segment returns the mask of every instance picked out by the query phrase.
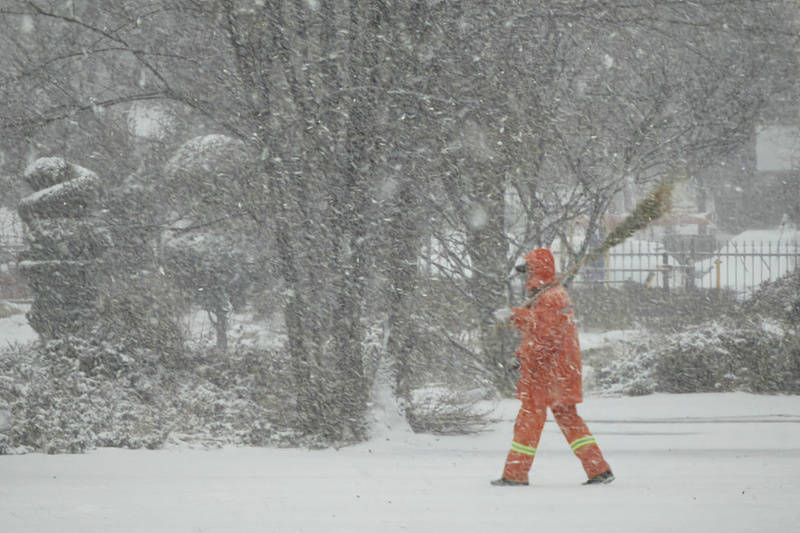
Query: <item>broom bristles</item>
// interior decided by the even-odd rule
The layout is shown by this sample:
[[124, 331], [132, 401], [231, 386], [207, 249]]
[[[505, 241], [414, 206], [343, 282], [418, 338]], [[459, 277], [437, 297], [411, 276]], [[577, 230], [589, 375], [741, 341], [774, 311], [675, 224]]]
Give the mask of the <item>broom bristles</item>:
[[585, 264], [596, 261], [608, 250], [630, 238], [633, 234], [642, 229], [668, 212], [671, 207], [671, 197], [676, 181], [675, 179], [662, 182], [650, 193], [637, 204], [632, 212], [618, 225], [612, 230], [600, 245], [589, 252], [564, 273], [557, 277], [553, 283], [545, 285], [536, 295], [526, 300], [523, 307], [529, 307], [535, 303], [544, 290], [561, 283], [565, 279], [575, 275]]
[[585, 264], [594, 261], [610, 249], [620, 244], [668, 212], [671, 207], [671, 194], [675, 182], [663, 182], [636, 205], [632, 213], [611, 231], [601, 245], [591, 251], [579, 262], [570, 269], [567, 275], [573, 275]]

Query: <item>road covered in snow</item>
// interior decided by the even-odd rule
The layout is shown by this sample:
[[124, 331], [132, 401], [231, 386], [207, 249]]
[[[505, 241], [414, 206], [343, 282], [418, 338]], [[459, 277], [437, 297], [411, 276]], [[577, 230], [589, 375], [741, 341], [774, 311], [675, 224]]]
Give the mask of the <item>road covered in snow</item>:
[[552, 420], [547, 423], [534, 466], [531, 487], [490, 487], [489, 480], [498, 476], [510, 441], [517, 401], [501, 401], [495, 409], [496, 422], [487, 431], [474, 435], [441, 437], [411, 433], [398, 418], [379, 416], [372, 440], [354, 447], [322, 450], [254, 448], [194, 449], [181, 446], [157, 451], [103, 449], [80, 455], [40, 455], [0, 456], [0, 529], [5, 533], [30, 532], [363, 532], [578, 532], [787, 532], [800, 524], [800, 397], [725, 393], [636, 397], [588, 397], [581, 409], [618, 478], [608, 486], [581, 486], [584, 475]]

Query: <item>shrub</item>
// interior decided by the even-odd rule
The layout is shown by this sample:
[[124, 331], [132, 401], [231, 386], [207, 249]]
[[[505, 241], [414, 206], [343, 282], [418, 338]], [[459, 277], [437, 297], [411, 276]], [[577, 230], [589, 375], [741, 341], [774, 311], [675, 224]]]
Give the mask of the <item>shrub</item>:
[[773, 283], [764, 283], [747, 303], [745, 307], [756, 313], [797, 324], [800, 323], [800, 268]]
[[299, 442], [293, 429], [298, 422], [291, 417], [291, 385], [283, 370], [286, 366], [280, 354], [255, 350], [245, 350], [224, 359], [212, 350], [188, 355], [181, 369], [162, 367], [157, 355], [146, 350], [127, 353], [110, 344], [70, 338], [33, 346], [16, 346], [0, 351], [0, 406], [6, 405], [11, 419], [0, 440], [0, 453], [20, 453], [32, 451], [51, 453], [74, 453], [97, 447], [156, 448], [175, 441], [208, 444], [287, 445]]
[[[652, 392], [699, 392], [725, 390], [740, 390], [761, 393], [800, 393], [800, 274], [797, 270], [775, 282], [765, 284], [747, 301], [737, 303], [731, 299], [723, 308], [718, 305], [727, 301], [724, 294], [708, 300], [684, 301], [696, 307], [695, 312], [685, 312], [685, 307], [673, 307], [666, 302], [658, 317], [667, 312], [675, 316], [652, 328], [637, 341], [627, 343], [622, 357], [606, 365], [597, 375], [598, 384], [603, 390], [628, 394], [646, 394]], [[693, 297], [690, 292], [685, 298]]]
[[681, 332], [649, 334], [629, 345], [626, 354], [598, 372], [598, 383], [603, 390], [633, 395], [660, 392], [678, 393], [740, 390], [758, 393], [800, 393], [800, 333], [794, 325], [759, 315], [736, 313], [700, 325], [688, 327]]

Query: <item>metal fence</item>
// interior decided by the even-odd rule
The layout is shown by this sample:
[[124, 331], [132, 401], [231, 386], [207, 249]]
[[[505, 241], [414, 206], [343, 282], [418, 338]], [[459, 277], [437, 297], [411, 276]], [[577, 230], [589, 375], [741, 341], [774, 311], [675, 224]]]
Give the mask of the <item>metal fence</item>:
[[764, 283], [774, 281], [796, 270], [800, 264], [800, 238], [787, 241], [732, 241], [716, 245], [707, 250], [698, 250], [691, 246], [666, 249], [659, 243], [640, 241], [627, 242], [613, 249], [598, 261], [585, 267], [572, 283], [578, 284], [601, 284], [612, 287], [632, 283], [669, 290], [702, 289], [730, 290], [741, 296], [747, 296]]

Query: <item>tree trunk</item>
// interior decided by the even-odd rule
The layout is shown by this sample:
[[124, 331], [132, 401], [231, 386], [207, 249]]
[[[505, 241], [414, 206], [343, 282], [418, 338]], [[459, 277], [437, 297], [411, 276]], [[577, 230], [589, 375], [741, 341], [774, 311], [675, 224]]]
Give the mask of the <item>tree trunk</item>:
[[225, 302], [221, 299], [216, 303], [214, 311], [215, 319], [214, 323], [216, 335], [216, 345], [218, 350], [223, 354], [227, 353], [228, 343], [227, 333], [228, 329], [228, 316], [229, 310]]
[[504, 178], [495, 166], [485, 165], [482, 169], [484, 173], [483, 179], [478, 182], [474, 197], [481, 211], [479, 223], [468, 224], [468, 250], [472, 264], [471, 293], [479, 314], [481, 351], [491, 379], [500, 390], [508, 392], [512, 388], [516, 378], [516, 371], [510, 367], [514, 351], [512, 331], [504, 327], [499, 327], [493, 317], [493, 313], [496, 309], [507, 306], [508, 244], [504, 229]]
[[388, 333], [386, 341], [386, 353], [391, 359], [395, 395], [404, 402], [409, 402], [411, 393], [411, 359], [416, 337], [416, 324], [413, 315], [413, 300], [417, 277], [418, 235], [419, 215], [414, 208], [415, 203], [412, 188], [413, 184], [406, 180], [397, 195], [388, 231], [385, 271], [387, 279], [385, 295], [387, 308]]

